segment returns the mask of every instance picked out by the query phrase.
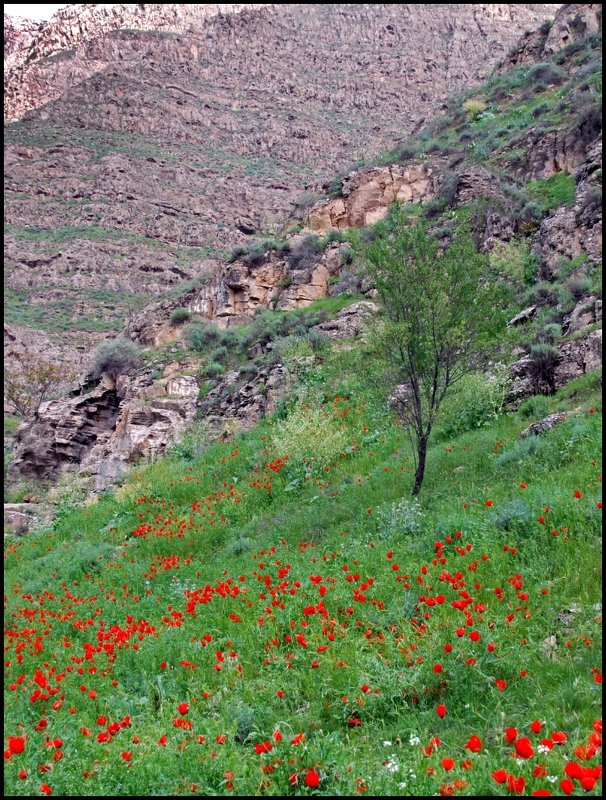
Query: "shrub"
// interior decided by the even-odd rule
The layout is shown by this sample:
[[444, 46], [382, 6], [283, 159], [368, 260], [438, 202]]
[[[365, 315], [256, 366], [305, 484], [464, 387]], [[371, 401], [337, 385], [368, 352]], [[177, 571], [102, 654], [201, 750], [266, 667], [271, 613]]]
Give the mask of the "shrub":
[[220, 342], [222, 333], [217, 327], [209, 323], [193, 323], [188, 325], [184, 329], [183, 336], [188, 347], [197, 352], [205, 352], [211, 346]]
[[452, 397], [450, 403], [443, 408], [441, 422], [438, 423], [441, 437], [449, 439], [460, 434], [492, 423], [502, 412], [509, 384], [506, 372], [501, 369], [490, 375], [476, 374], [467, 375], [461, 383], [458, 390]]
[[519, 216], [520, 222], [527, 226], [537, 226], [543, 217], [544, 213], [542, 208], [537, 202], [530, 201], [524, 205], [520, 212]]
[[548, 398], [543, 395], [538, 395], [527, 398], [521, 405], [518, 410], [523, 417], [540, 419], [548, 414], [550, 410], [550, 402]]
[[377, 524], [376, 539], [385, 540], [399, 534], [416, 535], [420, 532], [423, 515], [420, 504], [417, 500], [403, 497], [399, 501], [380, 507], [377, 513]]
[[531, 358], [530, 365], [530, 375], [532, 379], [537, 393], [539, 393], [545, 386], [550, 394], [555, 393], [555, 372], [559, 359], [559, 354], [557, 348], [551, 344], [543, 343], [539, 343], [531, 346], [530, 353]]
[[520, 464], [527, 458], [543, 450], [546, 445], [547, 439], [537, 436], [531, 436], [517, 440], [509, 449], [504, 452], [494, 461], [497, 468], [501, 469], [513, 464]]
[[538, 267], [536, 256], [531, 251], [529, 242], [525, 239], [513, 239], [507, 243], [497, 242], [490, 254], [490, 264], [502, 276], [514, 280], [523, 285], [531, 285], [536, 279]]
[[216, 361], [210, 361], [205, 368], [205, 373], [208, 378], [212, 380], [215, 380], [219, 378], [224, 374], [225, 370], [224, 365]]
[[516, 532], [523, 533], [528, 530], [529, 524], [534, 517], [534, 513], [529, 503], [521, 498], [515, 498], [508, 501], [494, 513], [494, 523], [497, 528], [510, 532]]
[[473, 121], [477, 120], [486, 109], [486, 103], [483, 101], [475, 99], [469, 99], [464, 102], [462, 106], [463, 109], [466, 113], [469, 119]]
[[291, 370], [314, 358], [314, 352], [311, 344], [306, 338], [296, 335], [291, 335], [277, 340], [275, 344], [275, 351], [283, 363]]
[[543, 83], [545, 86], [552, 85], [559, 85], [566, 80], [567, 74], [565, 70], [549, 62], [539, 62], [531, 67], [528, 74], [528, 79], [531, 84]]
[[141, 354], [139, 346], [130, 340], [123, 338], [103, 342], [97, 349], [95, 353], [93, 369], [93, 376], [99, 379], [104, 373], [115, 380], [119, 375], [128, 374], [138, 368], [141, 363]]
[[223, 364], [227, 360], [229, 353], [228, 348], [223, 345], [219, 345], [210, 352], [208, 358], [209, 362], [217, 362]]
[[545, 179], [530, 182], [527, 187], [530, 194], [539, 205], [543, 212], [547, 212], [559, 206], [564, 205], [571, 208], [574, 203], [576, 194], [574, 177], [564, 172], [558, 172]]
[[190, 319], [190, 313], [188, 309], [184, 308], [175, 308], [171, 313], [170, 317], [170, 321], [172, 325], [178, 325], [184, 323]]
[[574, 300], [578, 302], [580, 300], [585, 296], [590, 293], [593, 285], [591, 280], [588, 276], [572, 277], [566, 284], [566, 289]]
[[322, 245], [320, 237], [314, 234], [310, 234], [297, 246], [290, 252], [288, 261], [290, 269], [299, 270], [310, 269], [317, 263], [319, 255], [322, 251]]
[[354, 253], [353, 249], [349, 246], [342, 249], [340, 256], [340, 266], [347, 266], [352, 264], [354, 259]]
[[293, 410], [286, 419], [277, 423], [272, 438], [276, 455], [288, 455], [292, 464], [303, 462], [308, 468], [321, 467], [337, 458], [349, 446], [349, 436], [334, 418], [325, 413], [321, 407], [310, 408], [300, 405]]
[[538, 335], [540, 341], [547, 344], [554, 345], [562, 338], [562, 330], [561, 325], [554, 323], [547, 323], [540, 328]]
[[232, 263], [239, 259], [243, 256], [248, 253], [248, 248], [242, 245], [238, 245], [233, 248], [231, 252], [227, 258], [227, 263]]

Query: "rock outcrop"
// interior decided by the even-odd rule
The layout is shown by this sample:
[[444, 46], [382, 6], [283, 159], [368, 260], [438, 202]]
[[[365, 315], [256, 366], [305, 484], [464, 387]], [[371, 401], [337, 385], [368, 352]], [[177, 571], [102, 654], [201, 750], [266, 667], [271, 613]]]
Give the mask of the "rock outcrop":
[[73, 464], [79, 464], [81, 474], [94, 476], [96, 490], [102, 489], [122, 474], [128, 465], [139, 458], [152, 458], [176, 440], [194, 416], [199, 389], [194, 376], [174, 375], [155, 381], [148, 370], [135, 378], [122, 377], [115, 381], [105, 377], [95, 389], [82, 394], [76, 393], [56, 401], [43, 404], [33, 422], [18, 429], [14, 459], [10, 467], [10, 475], [45, 480], [54, 479]]
[[558, 358], [554, 371], [551, 385], [543, 381], [536, 381], [532, 376], [532, 357], [527, 354], [510, 366], [510, 375], [512, 382], [508, 395], [508, 402], [514, 406], [525, 398], [532, 395], [542, 393], [548, 394], [555, 389], [562, 387], [571, 380], [602, 368], [602, 330], [598, 329], [563, 343], [558, 348]]
[[246, 380], [239, 371], [232, 371], [214, 388], [206, 396], [200, 403], [205, 423], [214, 436], [231, 435], [239, 430], [251, 428], [263, 417], [275, 410], [277, 401], [283, 396], [290, 383], [290, 375], [287, 368], [280, 363], [259, 370], [254, 377]]
[[504, 71], [516, 66], [540, 62], [550, 55], [575, 42], [601, 29], [602, 4], [562, 4], [557, 8], [552, 25], [548, 20], [536, 30], [527, 31], [516, 46], [512, 48], [500, 65], [500, 70]]
[[427, 163], [367, 168], [354, 172], [343, 181], [340, 196], [317, 203], [307, 213], [304, 219], [306, 226], [314, 232], [323, 233], [336, 229], [357, 228], [375, 223], [386, 216], [388, 205], [397, 199], [405, 203], [423, 203], [432, 198], [434, 191], [433, 170]]

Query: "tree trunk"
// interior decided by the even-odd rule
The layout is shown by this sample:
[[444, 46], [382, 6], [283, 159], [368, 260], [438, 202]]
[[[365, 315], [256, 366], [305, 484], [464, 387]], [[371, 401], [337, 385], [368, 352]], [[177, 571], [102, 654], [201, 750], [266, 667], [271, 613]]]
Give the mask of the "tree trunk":
[[419, 493], [424, 476], [427, 450], [428, 437], [424, 436], [418, 440], [418, 446], [417, 450], [418, 456], [418, 464], [415, 476], [415, 481], [411, 495], [415, 496]]

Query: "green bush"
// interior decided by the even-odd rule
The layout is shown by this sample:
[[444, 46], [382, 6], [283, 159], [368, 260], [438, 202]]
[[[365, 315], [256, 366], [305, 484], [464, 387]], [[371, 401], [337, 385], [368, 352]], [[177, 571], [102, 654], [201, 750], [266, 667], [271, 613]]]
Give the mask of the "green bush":
[[376, 538], [382, 540], [389, 539], [396, 535], [401, 534], [412, 536], [420, 534], [423, 516], [419, 500], [404, 497], [399, 500], [379, 508], [377, 514], [377, 523]]
[[450, 402], [444, 406], [439, 420], [437, 433], [443, 438], [449, 439], [461, 433], [479, 428], [493, 422], [502, 412], [509, 384], [507, 376], [504, 370], [500, 370], [491, 375], [471, 374], [465, 377], [457, 391], [452, 394]]
[[100, 378], [102, 374], [106, 374], [114, 379], [121, 375], [131, 373], [141, 365], [142, 360], [140, 347], [128, 339], [120, 338], [103, 342], [95, 352], [93, 371], [94, 378]]
[[532, 285], [536, 279], [538, 265], [536, 257], [531, 250], [528, 240], [515, 238], [507, 242], [497, 242], [490, 253], [490, 265], [497, 270], [501, 276], [513, 280], [522, 285]]
[[557, 348], [551, 344], [543, 343], [539, 343], [531, 346], [530, 353], [531, 358], [530, 365], [530, 374], [537, 392], [541, 391], [545, 386], [550, 394], [555, 393], [555, 372], [559, 359], [559, 354]]
[[528, 75], [529, 84], [536, 84], [540, 83], [546, 86], [553, 85], [559, 85], [565, 81], [567, 76], [567, 72], [556, 65], [549, 62], [540, 62], [533, 65], [530, 69]]
[[178, 325], [183, 323], [189, 320], [191, 315], [188, 309], [184, 308], [175, 308], [171, 313], [170, 317], [170, 321], [172, 325]]
[[229, 353], [228, 347], [221, 345], [212, 350], [209, 354], [208, 358], [209, 362], [217, 362], [223, 364], [227, 360]]
[[309, 269], [315, 266], [323, 249], [320, 237], [314, 234], [310, 234], [299, 244], [295, 248], [291, 250], [288, 260], [290, 269], [297, 270]]
[[526, 399], [520, 406], [518, 410], [523, 417], [539, 419], [550, 413], [550, 400], [543, 395], [536, 395]]
[[215, 380], [219, 378], [224, 374], [225, 370], [224, 366], [220, 363], [215, 361], [210, 361], [205, 368], [205, 372], [206, 376], [210, 379]]
[[309, 408], [299, 404], [286, 419], [277, 423], [272, 438], [276, 455], [284, 456], [288, 455], [293, 465], [304, 463], [308, 468], [321, 467], [337, 458], [349, 445], [349, 437], [346, 431], [342, 429], [334, 418], [326, 414], [321, 407]]
[[469, 99], [464, 102], [462, 107], [469, 119], [473, 121], [477, 120], [486, 109], [486, 103], [483, 101], [475, 99]]
[[200, 322], [187, 325], [184, 329], [183, 334], [185, 342], [190, 349], [201, 353], [205, 352], [209, 347], [220, 342], [222, 337], [222, 331], [218, 328], [210, 323], [204, 323]]

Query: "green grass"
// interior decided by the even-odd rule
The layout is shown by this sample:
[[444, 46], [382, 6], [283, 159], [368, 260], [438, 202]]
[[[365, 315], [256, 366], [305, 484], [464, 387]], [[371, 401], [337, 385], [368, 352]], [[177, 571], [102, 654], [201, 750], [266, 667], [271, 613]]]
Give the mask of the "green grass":
[[544, 212], [548, 212], [559, 206], [563, 205], [570, 208], [574, 203], [576, 194], [574, 176], [563, 172], [558, 172], [545, 179], [532, 181], [528, 184], [527, 188], [532, 198], [538, 202], [542, 208]]
[[[567, 758], [578, 759], [572, 749], [585, 744], [599, 713], [599, 625], [594, 607], [599, 599], [601, 401], [595, 378], [585, 378], [548, 402], [576, 409], [566, 421], [529, 445], [516, 437], [533, 416], [497, 413], [485, 426], [434, 441], [418, 508], [410, 497], [413, 467], [405, 432], [383, 404], [364, 353], [340, 350], [306, 372], [298, 392], [281, 405], [277, 417], [230, 441], [201, 448], [176, 448], [173, 455], [132, 471], [123, 486], [83, 509], [64, 503], [52, 529], [7, 542], [5, 555], [6, 627], [16, 633], [8, 640], [5, 725], [8, 736], [27, 734], [26, 750], [5, 762], [5, 792], [15, 795], [36, 793], [42, 780], [57, 794], [155, 795], [308, 794], [317, 775], [322, 795], [434, 795], [457, 779], [462, 795], [501, 794], [491, 774], [499, 768], [526, 779], [528, 790], [553, 786], [531, 772], [541, 762], [559, 783]], [[307, 439], [298, 448], [304, 463], [279, 449], [284, 422], [312, 409], [321, 449]], [[565, 730], [569, 742], [527, 760], [513, 760], [503, 730], [510, 725], [536, 746], [553, 731]], [[553, 634], [559, 639], [553, 658], [545, 654], [545, 641]], [[472, 600], [465, 613], [452, 607], [467, 592]], [[480, 753], [465, 749], [472, 734], [481, 738]], [[45, 748], [45, 735], [63, 740], [60, 747]], [[533, 719], [543, 724], [540, 736], [529, 731]], [[444, 770], [443, 758], [455, 760], [452, 772]], [[440, 745], [423, 752], [437, 735]], [[40, 762], [52, 768], [40, 777]]]

